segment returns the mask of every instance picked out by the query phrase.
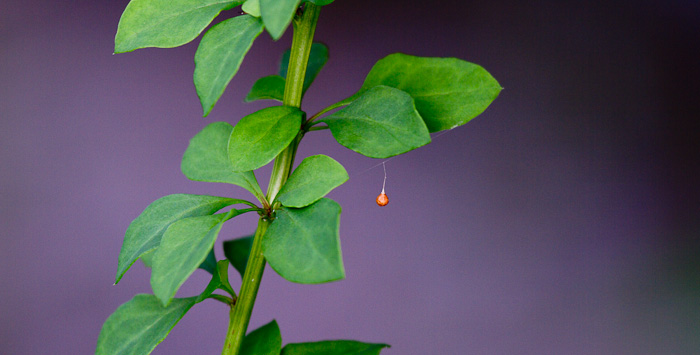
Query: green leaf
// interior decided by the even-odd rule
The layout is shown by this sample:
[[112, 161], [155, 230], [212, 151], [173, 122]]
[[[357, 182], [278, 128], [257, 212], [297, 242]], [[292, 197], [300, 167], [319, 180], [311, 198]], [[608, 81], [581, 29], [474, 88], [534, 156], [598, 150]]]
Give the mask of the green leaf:
[[257, 37], [262, 31], [263, 27], [260, 20], [250, 15], [243, 15], [223, 21], [214, 26], [205, 33], [195, 54], [195, 61], [194, 82], [203, 110], [203, 115], [207, 116], [224, 91], [226, 87], [238, 70], [243, 59]]
[[[216, 260], [213, 248], [203, 263], [198, 267], [212, 274], [216, 273]], [[153, 258], [155, 254], [155, 250], [142, 255], [140, 259], [147, 268], [152, 268], [153, 262]]]
[[278, 40], [283, 34], [290, 23], [299, 5], [300, 0], [261, 0], [259, 5], [262, 18], [266, 28], [274, 40]]
[[239, 5], [244, 1], [203, 0], [131, 0], [121, 16], [115, 40], [115, 53], [129, 52], [139, 48], [152, 47], [168, 48], [182, 45], [191, 41], [199, 35], [221, 11]]
[[[311, 85], [320, 71], [325, 65], [329, 57], [329, 51], [327, 46], [319, 42], [314, 42], [311, 47], [303, 87], [303, 92], [305, 92]], [[291, 53], [291, 49], [289, 49], [283, 54], [280, 66], [279, 73], [281, 77], [286, 78]]]
[[222, 289], [230, 294], [235, 297], [235, 292], [231, 286], [229, 280], [228, 274], [229, 262], [228, 260], [221, 260], [216, 263], [216, 274], [220, 280], [220, 284], [219, 288]]
[[243, 340], [240, 351], [240, 355], [279, 355], [282, 348], [282, 340], [280, 330], [275, 320], [272, 320], [271, 322], [249, 333]]
[[340, 207], [335, 201], [324, 198], [309, 206], [301, 209], [291, 208], [282, 208], [276, 211], [276, 217], [264, 235], [262, 242], [263, 254], [271, 266], [276, 272], [289, 281], [301, 283], [322, 283], [342, 279], [345, 275], [342, 260], [339, 237]]
[[215, 122], [208, 125], [190, 140], [190, 144], [184, 154], [180, 169], [186, 177], [196, 181], [230, 183], [244, 188], [249, 191], [260, 200], [264, 200], [264, 195], [252, 171], [238, 172], [233, 172], [228, 156], [228, 143], [233, 127], [225, 122]]
[[168, 334], [177, 323], [195, 303], [197, 297], [174, 299], [168, 307], [164, 307], [154, 295], [138, 294], [129, 301], [118, 308], [105, 322], [99, 335], [95, 355], [124, 355], [149, 354]]
[[159, 245], [162, 237], [166, 230], [173, 222], [187, 217], [209, 215], [227, 206], [239, 203], [249, 204], [249, 202], [230, 198], [200, 195], [180, 194], [174, 194], [160, 198], [152, 203], [131, 223], [126, 232], [124, 240], [119, 257], [118, 267], [115, 284], [119, 282], [123, 275], [136, 260], [143, 255], [156, 249]]
[[225, 221], [241, 213], [240, 211], [233, 209], [229, 213], [206, 216], [192, 217], [179, 220], [168, 227], [163, 236], [160, 244], [153, 258], [153, 265], [151, 277], [151, 285], [155, 295], [167, 306], [179, 288], [194, 271], [202, 264], [213, 247], [219, 232]]
[[317, 201], [335, 188], [339, 186], [350, 178], [342, 165], [330, 157], [323, 155], [317, 155], [308, 157], [297, 167], [283, 186], [275, 199], [287, 207], [305, 207]]
[[498, 95], [502, 89], [498, 82], [481, 66], [455, 58], [436, 58], [418, 57], [397, 53], [388, 56], [378, 61], [367, 76], [360, 93], [378, 85], [390, 86], [403, 90], [413, 97], [417, 110], [425, 121], [430, 133], [454, 128], [467, 122], [483, 112]]
[[325, 6], [335, 1], [333, 0], [304, 0], [307, 2], [313, 3], [316, 5], [321, 6]]
[[365, 343], [348, 340], [333, 340], [331, 341], [325, 341], [305, 343], [291, 343], [286, 345], [282, 351], [281, 355], [379, 355], [382, 349], [391, 347], [387, 344]]
[[205, 289], [200, 295], [196, 297], [195, 302], [196, 303], [202, 302], [210, 296], [218, 289], [222, 289], [226, 290], [226, 288], [231, 289], [230, 284], [228, 284], [227, 273], [225, 277], [226, 278], [222, 277], [221, 268], [228, 269], [228, 260], [222, 260], [217, 263], [217, 268], [219, 272], [213, 274], [211, 279], [209, 283]]
[[215, 254], [214, 249], [212, 248], [207, 255], [205, 259], [198, 267], [199, 268], [204, 270], [208, 272], [213, 275], [217, 272], [217, 262]]
[[345, 108], [325, 117], [318, 121], [327, 123], [335, 139], [342, 145], [363, 155], [374, 158], [385, 158], [404, 153], [429, 143], [430, 136], [425, 124], [416, 110], [410, 96], [401, 90], [384, 86], [376, 86], [366, 91]]
[[[219, 273], [213, 275], [212, 279], [203, 292], [198, 296], [194, 297], [173, 299], [167, 307], [163, 306], [155, 295], [139, 294], [126, 303], [122, 305], [105, 321], [97, 341], [96, 355], [125, 355], [148, 354], [163, 340], [177, 323], [193, 305], [206, 299], [222, 284]], [[224, 260], [219, 262], [219, 268], [228, 269], [228, 261]]]
[[226, 257], [234, 268], [243, 276], [244, 275], [248, 260], [253, 243], [254, 236], [248, 236], [242, 238], [226, 241], [223, 243], [224, 253]]
[[245, 171], [254, 170], [269, 163], [283, 150], [287, 147], [296, 136], [300, 129], [303, 113], [299, 109], [285, 106], [276, 106], [264, 109], [243, 117], [236, 125], [231, 134], [228, 144], [228, 154], [233, 171]]
[[244, 101], [249, 102], [265, 99], [270, 99], [282, 102], [283, 100], [286, 81], [283, 77], [276, 75], [271, 75], [258, 79], [254, 84]]
[[260, 7], [259, 0], [246, 0], [241, 9], [246, 13], [250, 15], [255, 17], [259, 17], [261, 16], [260, 11]]

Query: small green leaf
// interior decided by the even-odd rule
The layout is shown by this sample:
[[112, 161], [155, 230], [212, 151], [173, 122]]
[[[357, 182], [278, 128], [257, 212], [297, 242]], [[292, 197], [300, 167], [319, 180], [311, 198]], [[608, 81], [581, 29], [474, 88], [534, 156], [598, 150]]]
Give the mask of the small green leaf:
[[227, 292], [231, 295], [235, 297], [235, 292], [231, 286], [229, 280], [228, 274], [229, 262], [228, 260], [221, 260], [216, 263], [216, 273], [220, 281], [220, 288]]
[[265, 99], [278, 100], [276, 101], [282, 102], [283, 100], [286, 81], [283, 77], [276, 75], [271, 75], [258, 79], [254, 84], [244, 101], [249, 102]]
[[[200, 295], [196, 297], [195, 302], [196, 303], [202, 302], [210, 296], [218, 289], [224, 289], [227, 287], [222, 280], [221, 273], [217, 272], [212, 275], [212, 278], [205, 289]], [[217, 269], [220, 269], [220, 267], [228, 268], [228, 260], [222, 260], [217, 263]], [[230, 289], [230, 285], [228, 285], [228, 280], [226, 277], [226, 283]]]
[[239, 172], [233, 172], [228, 157], [228, 143], [233, 127], [225, 122], [215, 122], [208, 125], [191, 139], [188, 147], [184, 154], [180, 169], [186, 177], [192, 180], [198, 181], [228, 183], [242, 187], [249, 191], [260, 200], [265, 199], [253, 171]]
[[243, 276], [244, 275], [248, 260], [253, 243], [254, 236], [248, 236], [242, 238], [226, 241], [223, 243], [224, 253], [226, 257], [234, 268]]
[[363, 155], [374, 158], [385, 158], [404, 153], [429, 143], [430, 136], [425, 124], [416, 110], [412, 99], [407, 93], [394, 88], [383, 86], [376, 86], [364, 92], [347, 107], [323, 118], [318, 121], [327, 123], [335, 139], [342, 145]]
[[280, 330], [275, 320], [272, 320], [271, 322], [249, 333], [243, 340], [240, 351], [240, 355], [279, 355], [282, 348], [282, 340]]
[[283, 150], [289, 145], [296, 136], [300, 129], [303, 113], [299, 109], [285, 106], [275, 106], [258, 111], [244, 117], [237, 123], [232, 132], [228, 144], [228, 154], [233, 171], [245, 171], [254, 170], [269, 163]]
[[200, 195], [180, 194], [176, 194], [163, 197], [153, 202], [131, 223], [126, 232], [124, 240], [119, 257], [118, 267], [115, 284], [119, 282], [123, 275], [139, 257], [156, 249], [159, 245], [162, 237], [168, 227], [174, 222], [183, 218], [195, 216], [209, 215], [227, 206], [239, 203], [249, 204], [249, 202], [230, 198]]
[[197, 297], [174, 299], [168, 307], [164, 307], [154, 295], [138, 294], [129, 301], [122, 305], [105, 321], [97, 341], [95, 355], [114, 355], [149, 354], [168, 334], [177, 323], [195, 303]]
[[208, 272], [213, 275], [217, 272], [217, 262], [215, 254], [214, 249], [212, 248], [207, 255], [204, 261], [200, 264], [198, 268], [202, 269]]
[[[305, 92], [311, 85], [319, 73], [325, 65], [329, 57], [329, 51], [327, 46], [319, 42], [314, 42], [311, 47], [303, 86], [303, 92]], [[280, 65], [279, 73], [281, 77], [286, 78], [291, 53], [291, 49], [284, 52]]]
[[191, 41], [198, 36], [221, 11], [239, 5], [243, 1], [203, 0], [131, 0], [121, 16], [115, 40], [115, 53], [129, 52], [139, 48], [152, 47], [168, 48], [182, 45]]
[[170, 225], [163, 235], [161, 242], [153, 258], [153, 265], [151, 277], [151, 285], [155, 295], [167, 306], [179, 288], [194, 271], [202, 264], [213, 247], [219, 232], [225, 221], [243, 212], [233, 209], [229, 213], [223, 214], [185, 218]]
[[246, 0], [241, 9], [246, 13], [250, 15], [255, 17], [259, 17], [261, 16], [260, 11], [260, 7], [259, 0]]
[[387, 344], [365, 343], [348, 340], [333, 340], [331, 341], [325, 341], [305, 343], [291, 343], [286, 345], [282, 351], [281, 355], [379, 355], [382, 349], [391, 347]]
[[467, 122], [483, 112], [498, 95], [502, 89], [498, 82], [485, 70], [481, 66], [455, 58], [434, 58], [418, 57], [397, 53], [388, 56], [378, 61], [367, 76], [360, 93], [378, 85], [383, 85], [401, 89], [413, 97], [417, 110], [425, 121], [430, 133], [454, 128]]
[[266, 28], [274, 40], [278, 40], [282, 36], [292, 19], [301, 0], [261, 0], [259, 5], [262, 18]]
[[194, 83], [203, 108], [203, 115], [207, 116], [224, 91], [227, 85], [238, 71], [243, 59], [257, 37], [264, 29], [259, 19], [249, 15], [243, 15], [223, 21], [214, 26], [205, 33], [195, 54], [195, 60]]
[[330, 157], [323, 155], [316, 155], [308, 157], [297, 167], [283, 186], [275, 199], [279, 201], [286, 207], [305, 207], [317, 201], [335, 188], [347, 181], [349, 177], [346, 171], [342, 165]]
[[339, 237], [340, 207], [335, 201], [324, 198], [311, 205], [300, 209], [292, 208], [282, 208], [276, 211], [276, 216], [264, 235], [262, 243], [263, 254], [271, 266], [276, 272], [289, 281], [301, 283], [322, 283], [342, 279], [345, 275], [342, 260]]
[[[273, 75], [264, 77], [257, 80], [246, 97], [244, 102], [249, 102], [264, 99], [270, 99], [282, 102], [283, 100], [286, 81], [287, 68], [289, 64], [290, 50], [288, 49], [283, 55], [279, 71], [280, 75]], [[315, 42], [312, 45], [307, 66], [303, 88], [303, 93], [307, 90], [327, 61], [328, 59], [328, 48], [322, 43]]]
[[333, 0], [304, 0], [307, 2], [313, 3], [316, 5], [321, 6], [325, 6], [335, 1]]

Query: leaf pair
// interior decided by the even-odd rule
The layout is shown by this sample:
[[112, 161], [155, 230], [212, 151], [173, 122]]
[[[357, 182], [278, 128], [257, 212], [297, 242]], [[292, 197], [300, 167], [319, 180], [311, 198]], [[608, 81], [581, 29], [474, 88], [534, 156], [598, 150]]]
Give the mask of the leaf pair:
[[484, 111], [498, 95], [501, 89], [497, 81], [480, 66], [454, 58], [422, 58], [398, 53], [387, 56], [376, 63], [367, 76], [359, 92], [334, 106], [348, 106], [318, 121], [327, 123], [333, 135], [340, 144], [361, 154], [374, 158], [385, 158], [407, 152], [430, 142], [429, 133], [454, 128], [467, 122]]
[[390, 347], [386, 344], [366, 343], [348, 340], [339, 340], [315, 342], [303, 343], [292, 343], [288, 344], [282, 348], [282, 339], [279, 327], [275, 320], [249, 333], [244, 339], [239, 354], [244, 355], [351, 355], [378, 355], [383, 348]]
[[[115, 53], [129, 52], [141, 48], [152, 47], [169, 48], [186, 44], [198, 36], [213, 20], [222, 11], [242, 4], [245, 1], [201, 0], [131, 0], [120, 19], [115, 42]], [[254, 16], [244, 15], [222, 21], [211, 27], [204, 35], [195, 54], [194, 84], [202, 106], [204, 116], [208, 115], [241, 65], [243, 59], [263, 29], [263, 22]]]
[[119, 257], [116, 284], [136, 260], [145, 255], [150, 256], [152, 267], [151, 284], [155, 294], [166, 306], [184, 281], [209, 258], [221, 226], [227, 220], [241, 213], [241, 211], [234, 209], [225, 214], [211, 215], [215, 212], [227, 206], [240, 203], [253, 205], [246, 201], [221, 197], [199, 195], [178, 194], [166, 196], [157, 200], [150, 205], [132, 222], [127, 230]]

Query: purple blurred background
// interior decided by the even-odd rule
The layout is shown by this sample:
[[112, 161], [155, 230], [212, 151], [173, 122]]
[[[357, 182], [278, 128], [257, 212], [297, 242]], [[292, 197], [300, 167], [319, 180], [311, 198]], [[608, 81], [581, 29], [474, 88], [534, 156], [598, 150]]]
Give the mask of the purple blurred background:
[[[341, 236], [347, 280], [323, 285], [300, 285], [287, 282], [267, 268], [249, 329], [277, 318], [285, 343], [340, 338], [393, 344], [386, 354], [697, 354], [700, 348], [700, 98], [700, 4], [696, 1], [355, 1], [339, 0], [322, 11], [316, 38], [330, 46], [331, 59], [307, 94], [304, 109], [312, 113], [355, 92], [375, 61], [395, 51], [424, 56], [454, 56], [483, 65], [506, 88], [482, 117], [436, 138], [430, 145], [387, 162], [389, 207], [379, 208], [373, 203], [382, 183], [381, 161], [363, 157], [336, 144], [327, 130], [310, 134], [300, 147], [300, 157], [321, 153], [331, 155], [346, 166], [352, 179], [329, 195], [343, 206]], [[189, 139], [208, 123], [223, 120], [231, 123], [271, 102], [244, 104], [241, 100], [258, 77], [275, 73], [280, 53], [290, 45], [290, 30], [279, 43], [262, 34], [211, 115], [203, 119], [192, 81], [193, 57], [198, 41], [175, 49], [148, 49], [112, 56], [113, 36], [126, 1], [74, 1], [2, 0], [0, 10], [0, 354], [91, 354], [103, 321], [136, 293], [150, 293], [148, 270], [137, 262], [117, 286], [112, 286], [122, 238], [128, 224], [153, 200], [171, 193], [219, 194], [247, 198], [245, 190], [236, 187], [187, 181], [178, 168]], [[193, 307], [154, 354], [219, 354], [228, 322], [225, 307], [211, 300]], [[249, 215], [225, 225], [220, 240], [246, 235], [255, 229], [255, 216]], [[198, 270], [177, 294], [184, 297], [200, 293], [209, 279], [206, 273]], [[268, 165], [259, 176], [262, 187], [267, 187]], [[241, 278], [230, 272], [237, 289]]]

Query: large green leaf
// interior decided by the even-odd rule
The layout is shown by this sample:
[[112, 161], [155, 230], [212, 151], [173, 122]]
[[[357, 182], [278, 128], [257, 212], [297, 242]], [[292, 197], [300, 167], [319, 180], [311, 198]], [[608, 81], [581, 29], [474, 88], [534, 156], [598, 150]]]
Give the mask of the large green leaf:
[[[165, 308], [155, 295], [138, 294], [129, 301], [118, 308], [105, 322], [99, 335], [95, 355], [138, 355], [150, 353], [168, 334], [171, 330], [193, 305], [202, 301], [209, 297], [215, 290], [221, 286], [221, 280], [218, 274], [214, 274], [206, 288], [199, 296], [175, 299]], [[227, 261], [220, 261], [225, 269], [229, 266]]]
[[178, 221], [169, 226], [163, 236], [160, 244], [153, 258], [153, 265], [151, 277], [151, 285], [155, 295], [167, 306], [179, 288], [186, 280], [205, 260], [213, 247], [219, 232], [225, 221], [241, 213], [234, 209], [228, 213], [208, 216], [202, 216], [186, 218]]
[[346, 171], [342, 165], [330, 157], [323, 155], [317, 155], [308, 157], [297, 167], [283, 186], [275, 199], [287, 207], [305, 207], [317, 201], [335, 188], [347, 181], [349, 177]]
[[257, 18], [249, 15], [244, 15], [226, 20], [214, 26], [205, 33], [195, 54], [195, 61], [194, 82], [203, 110], [203, 115], [207, 116], [224, 91], [226, 87], [238, 70], [244, 57], [263, 28], [261, 21]]
[[285, 106], [275, 106], [261, 110], [244, 117], [237, 123], [232, 132], [228, 144], [228, 154], [233, 171], [247, 171], [254, 170], [270, 162], [283, 150], [290, 144], [300, 130], [303, 113], [299, 109]]
[[115, 53], [120, 53], [132, 51], [136, 49], [148, 47], [159, 47], [164, 48], [175, 47], [189, 42], [196, 38], [221, 11], [241, 4], [244, 1], [204, 0], [131, 0], [127, 6], [119, 22], [117, 33], [115, 39]]
[[366, 91], [345, 108], [325, 117], [318, 121], [327, 123], [335, 139], [344, 146], [366, 156], [374, 158], [385, 158], [404, 153], [430, 142], [430, 136], [425, 124], [416, 110], [412, 98], [406, 93], [400, 90], [385, 86], [376, 86]]
[[325, 341], [305, 343], [291, 343], [286, 345], [282, 351], [281, 355], [379, 355], [382, 349], [390, 347], [388, 344], [366, 343], [348, 340], [333, 340], [331, 341]]
[[267, 99], [276, 100], [280, 102], [283, 101], [285, 86], [286, 82], [284, 78], [278, 75], [272, 75], [261, 78], [256, 81], [244, 100], [246, 102], [250, 102], [258, 100]]
[[279, 355], [282, 348], [282, 340], [279, 327], [275, 320], [251, 332], [244, 338], [239, 354], [242, 355]]
[[168, 334], [175, 325], [195, 303], [196, 297], [175, 299], [165, 308], [154, 295], [138, 294], [129, 301], [118, 308], [105, 322], [98, 338], [95, 355], [134, 355], [149, 354]]
[[252, 171], [238, 172], [233, 172], [228, 156], [228, 143], [233, 127], [227, 122], [215, 122], [208, 125], [190, 140], [190, 144], [184, 154], [180, 169], [187, 178], [197, 181], [229, 183], [245, 188], [260, 200], [265, 197]]
[[278, 39], [282, 36], [292, 19], [301, 0], [260, 0], [259, 5], [262, 18], [266, 28], [274, 40]]
[[301, 283], [320, 283], [332, 281], [344, 278], [345, 274], [342, 259], [339, 237], [339, 227], [341, 207], [333, 200], [324, 198], [309, 206], [300, 209], [292, 208], [282, 208], [276, 211], [276, 216], [264, 235], [262, 243], [263, 253], [270, 265], [276, 272], [289, 281]]
[[124, 240], [119, 257], [118, 267], [115, 284], [119, 282], [123, 275], [136, 260], [143, 255], [156, 249], [159, 245], [163, 234], [172, 223], [183, 218], [198, 216], [209, 215], [227, 206], [239, 203], [249, 204], [249, 202], [230, 198], [200, 195], [182, 194], [174, 194], [160, 198], [152, 203], [131, 223], [126, 232]]
[[242, 276], [244, 275], [251, 249], [252, 249], [253, 241], [254, 236], [249, 236], [247, 237], [225, 241], [223, 245], [225, 257], [229, 260], [231, 264], [240, 274]]
[[[311, 47], [303, 86], [303, 92], [305, 92], [311, 85], [328, 60], [329, 56], [329, 51], [327, 46], [319, 42], [314, 42]], [[282, 59], [280, 65], [279, 73], [281, 77], [286, 78], [291, 53], [291, 49], [289, 49], [283, 53]]]
[[378, 61], [367, 76], [360, 93], [373, 87], [380, 85], [395, 87], [409, 93], [414, 99], [416, 108], [425, 121], [430, 133], [454, 128], [467, 122], [483, 112], [498, 95], [502, 89], [498, 82], [481, 66], [455, 58], [434, 58], [418, 57], [397, 53], [388, 56]]

